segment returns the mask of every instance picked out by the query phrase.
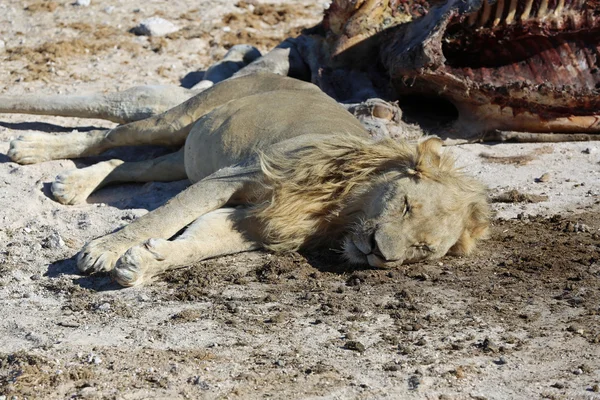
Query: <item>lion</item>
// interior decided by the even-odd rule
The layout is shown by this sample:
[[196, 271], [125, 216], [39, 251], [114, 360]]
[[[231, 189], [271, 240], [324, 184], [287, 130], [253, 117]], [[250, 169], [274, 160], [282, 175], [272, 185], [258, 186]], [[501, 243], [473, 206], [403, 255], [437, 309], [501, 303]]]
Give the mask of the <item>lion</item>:
[[452, 157], [442, 151], [440, 139], [429, 138], [413, 143], [388, 139], [374, 141], [357, 119], [313, 84], [266, 72], [258, 72], [222, 81], [164, 113], [104, 131], [78, 132], [63, 135], [29, 134], [12, 141], [8, 155], [14, 162], [29, 163], [53, 159], [94, 155], [116, 146], [149, 144], [182, 147], [179, 151], [151, 160], [136, 162], [112, 160], [60, 174], [52, 184], [52, 194], [62, 204], [82, 203], [94, 190], [113, 182], [173, 181], [188, 178], [193, 184], [160, 207], [117, 231], [87, 243], [77, 256], [78, 269], [85, 273], [109, 271], [120, 285], [133, 286], [152, 281], [158, 275], [205, 259], [262, 248], [277, 252], [336, 247], [350, 263], [368, 265], [375, 268], [390, 268], [401, 264], [440, 258], [448, 253], [468, 254], [488, 230], [489, 210], [484, 187], [455, 167]]

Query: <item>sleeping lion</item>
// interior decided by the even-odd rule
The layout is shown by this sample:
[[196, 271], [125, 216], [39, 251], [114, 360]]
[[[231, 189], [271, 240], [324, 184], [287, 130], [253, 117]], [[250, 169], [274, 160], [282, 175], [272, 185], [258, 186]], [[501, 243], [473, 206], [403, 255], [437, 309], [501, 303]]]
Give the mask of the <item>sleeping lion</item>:
[[337, 247], [350, 263], [386, 268], [406, 263], [439, 258], [448, 253], [467, 254], [487, 232], [489, 216], [484, 187], [454, 167], [453, 160], [441, 151], [441, 141], [432, 138], [413, 144], [386, 139], [374, 143], [358, 120], [312, 84], [273, 74], [261, 72], [226, 80], [161, 114], [104, 131], [78, 132], [63, 135], [31, 134], [22, 136], [12, 142], [8, 154], [13, 161], [24, 164], [53, 159], [94, 155], [116, 146], [149, 144], [182, 147], [177, 152], [151, 160], [138, 162], [107, 161], [59, 175], [51, 186], [55, 199], [64, 204], [83, 202], [94, 190], [114, 182], [172, 181], [188, 178], [193, 184], [164, 205], [117, 231], [89, 242], [79, 253], [77, 263], [81, 272], [111, 271], [117, 282], [124, 286], [139, 285], [166, 271], [212, 257], [264, 248], [276, 251]]

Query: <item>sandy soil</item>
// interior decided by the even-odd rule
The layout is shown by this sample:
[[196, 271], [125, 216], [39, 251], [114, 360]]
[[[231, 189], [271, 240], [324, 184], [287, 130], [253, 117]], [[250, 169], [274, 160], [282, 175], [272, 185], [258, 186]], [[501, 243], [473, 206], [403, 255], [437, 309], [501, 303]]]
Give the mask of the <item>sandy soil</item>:
[[[600, 399], [600, 147], [594, 143], [467, 145], [452, 148], [461, 165], [488, 185], [496, 214], [490, 239], [472, 256], [407, 266], [391, 271], [353, 270], [329, 254], [293, 254], [281, 256], [255, 252], [207, 261], [164, 277], [158, 283], [140, 288], [121, 290], [106, 276], [83, 277], [76, 272], [74, 257], [84, 242], [118, 228], [163, 203], [188, 183], [125, 185], [103, 189], [82, 206], [63, 206], [50, 199], [49, 184], [58, 173], [109, 157], [18, 166], [6, 157], [9, 141], [25, 131], [62, 132], [112, 126], [104, 121], [0, 114], [0, 398], [106, 398], [125, 399], [160, 398], [273, 398]], [[70, 1], [38, 1], [0, 2], [0, 38], [6, 45], [0, 52], [0, 94], [73, 93], [124, 89], [138, 84], [188, 84], [235, 43], [255, 43], [262, 51], [320, 19], [323, 3], [288, 1], [252, 10], [231, 0], [122, 2], [117, 0], [93, 1], [89, 7], [73, 6]], [[183, 27], [167, 38], [147, 39], [127, 32], [140, 21], [156, 14]], [[137, 159], [156, 156], [162, 149], [115, 150], [110, 156]]]

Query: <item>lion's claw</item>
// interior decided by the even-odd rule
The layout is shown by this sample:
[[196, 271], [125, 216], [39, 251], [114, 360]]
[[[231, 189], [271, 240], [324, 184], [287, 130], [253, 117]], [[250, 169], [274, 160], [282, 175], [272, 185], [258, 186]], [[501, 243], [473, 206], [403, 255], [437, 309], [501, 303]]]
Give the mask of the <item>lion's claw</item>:
[[77, 257], [77, 265], [79, 270], [83, 273], [105, 272], [113, 270], [116, 263], [119, 258], [121, 253], [115, 250], [115, 248], [106, 244], [105, 238], [100, 238], [87, 243]]

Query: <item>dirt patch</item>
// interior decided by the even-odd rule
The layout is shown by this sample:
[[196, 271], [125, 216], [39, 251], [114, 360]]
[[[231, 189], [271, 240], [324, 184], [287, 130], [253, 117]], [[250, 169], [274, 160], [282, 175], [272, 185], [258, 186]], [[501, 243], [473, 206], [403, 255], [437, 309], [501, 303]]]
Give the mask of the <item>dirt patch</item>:
[[299, 35], [302, 29], [307, 27], [297, 22], [311, 17], [313, 14], [310, 6], [295, 4], [265, 4], [240, 1], [236, 5], [240, 12], [226, 14], [222, 20], [223, 24], [230, 29], [223, 37], [221, 44], [228, 48], [236, 44], [243, 43], [250, 44], [260, 49], [270, 49], [281, 43], [281, 37], [295, 37]]
[[548, 200], [548, 196], [542, 195], [523, 193], [515, 189], [507, 191], [492, 197], [491, 201], [497, 203], [534, 203], [543, 202]]
[[72, 29], [78, 33], [76, 38], [67, 40], [49, 41], [37, 47], [19, 46], [7, 48], [8, 60], [24, 62], [26, 72], [23, 76], [23, 71], [13, 71], [12, 74], [20, 75], [24, 81], [45, 80], [54, 73], [57, 65], [65, 64], [71, 59], [84, 55], [99, 55], [109, 50], [119, 50], [128, 52], [133, 58], [143, 50], [142, 45], [133, 42], [128, 38], [129, 34], [108, 26], [101, 25], [95, 26], [84, 23], [78, 22], [69, 24], [62, 24], [64, 28]]
[[7, 396], [16, 394], [22, 396], [36, 398], [42, 395], [42, 393], [53, 393], [59, 386], [68, 382], [76, 387], [82, 387], [86, 385], [88, 381], [94, 377], [94, 371], [90, 367], [82, 365], [71, 365], [63, 367], [59, 364], [42, 356], [21, 352], [10, 354], [0, 356], [0, 393]]
[[38, 12], [53, 12], [59, 7], [59, 3], [54, 1], [39, 1], [30, 4], [25, 7], [25, 10], [33, 13]]
[[543, 146], [525, 154], [520, 155], [502, 156], [498, 156], [485, 152], [480, 154], [479, 156], [488, 162], [493, 163], [512, 165], [526, 165], [535, 160], [541, 155], [553, 153], [554, 149], [550, 146]]

